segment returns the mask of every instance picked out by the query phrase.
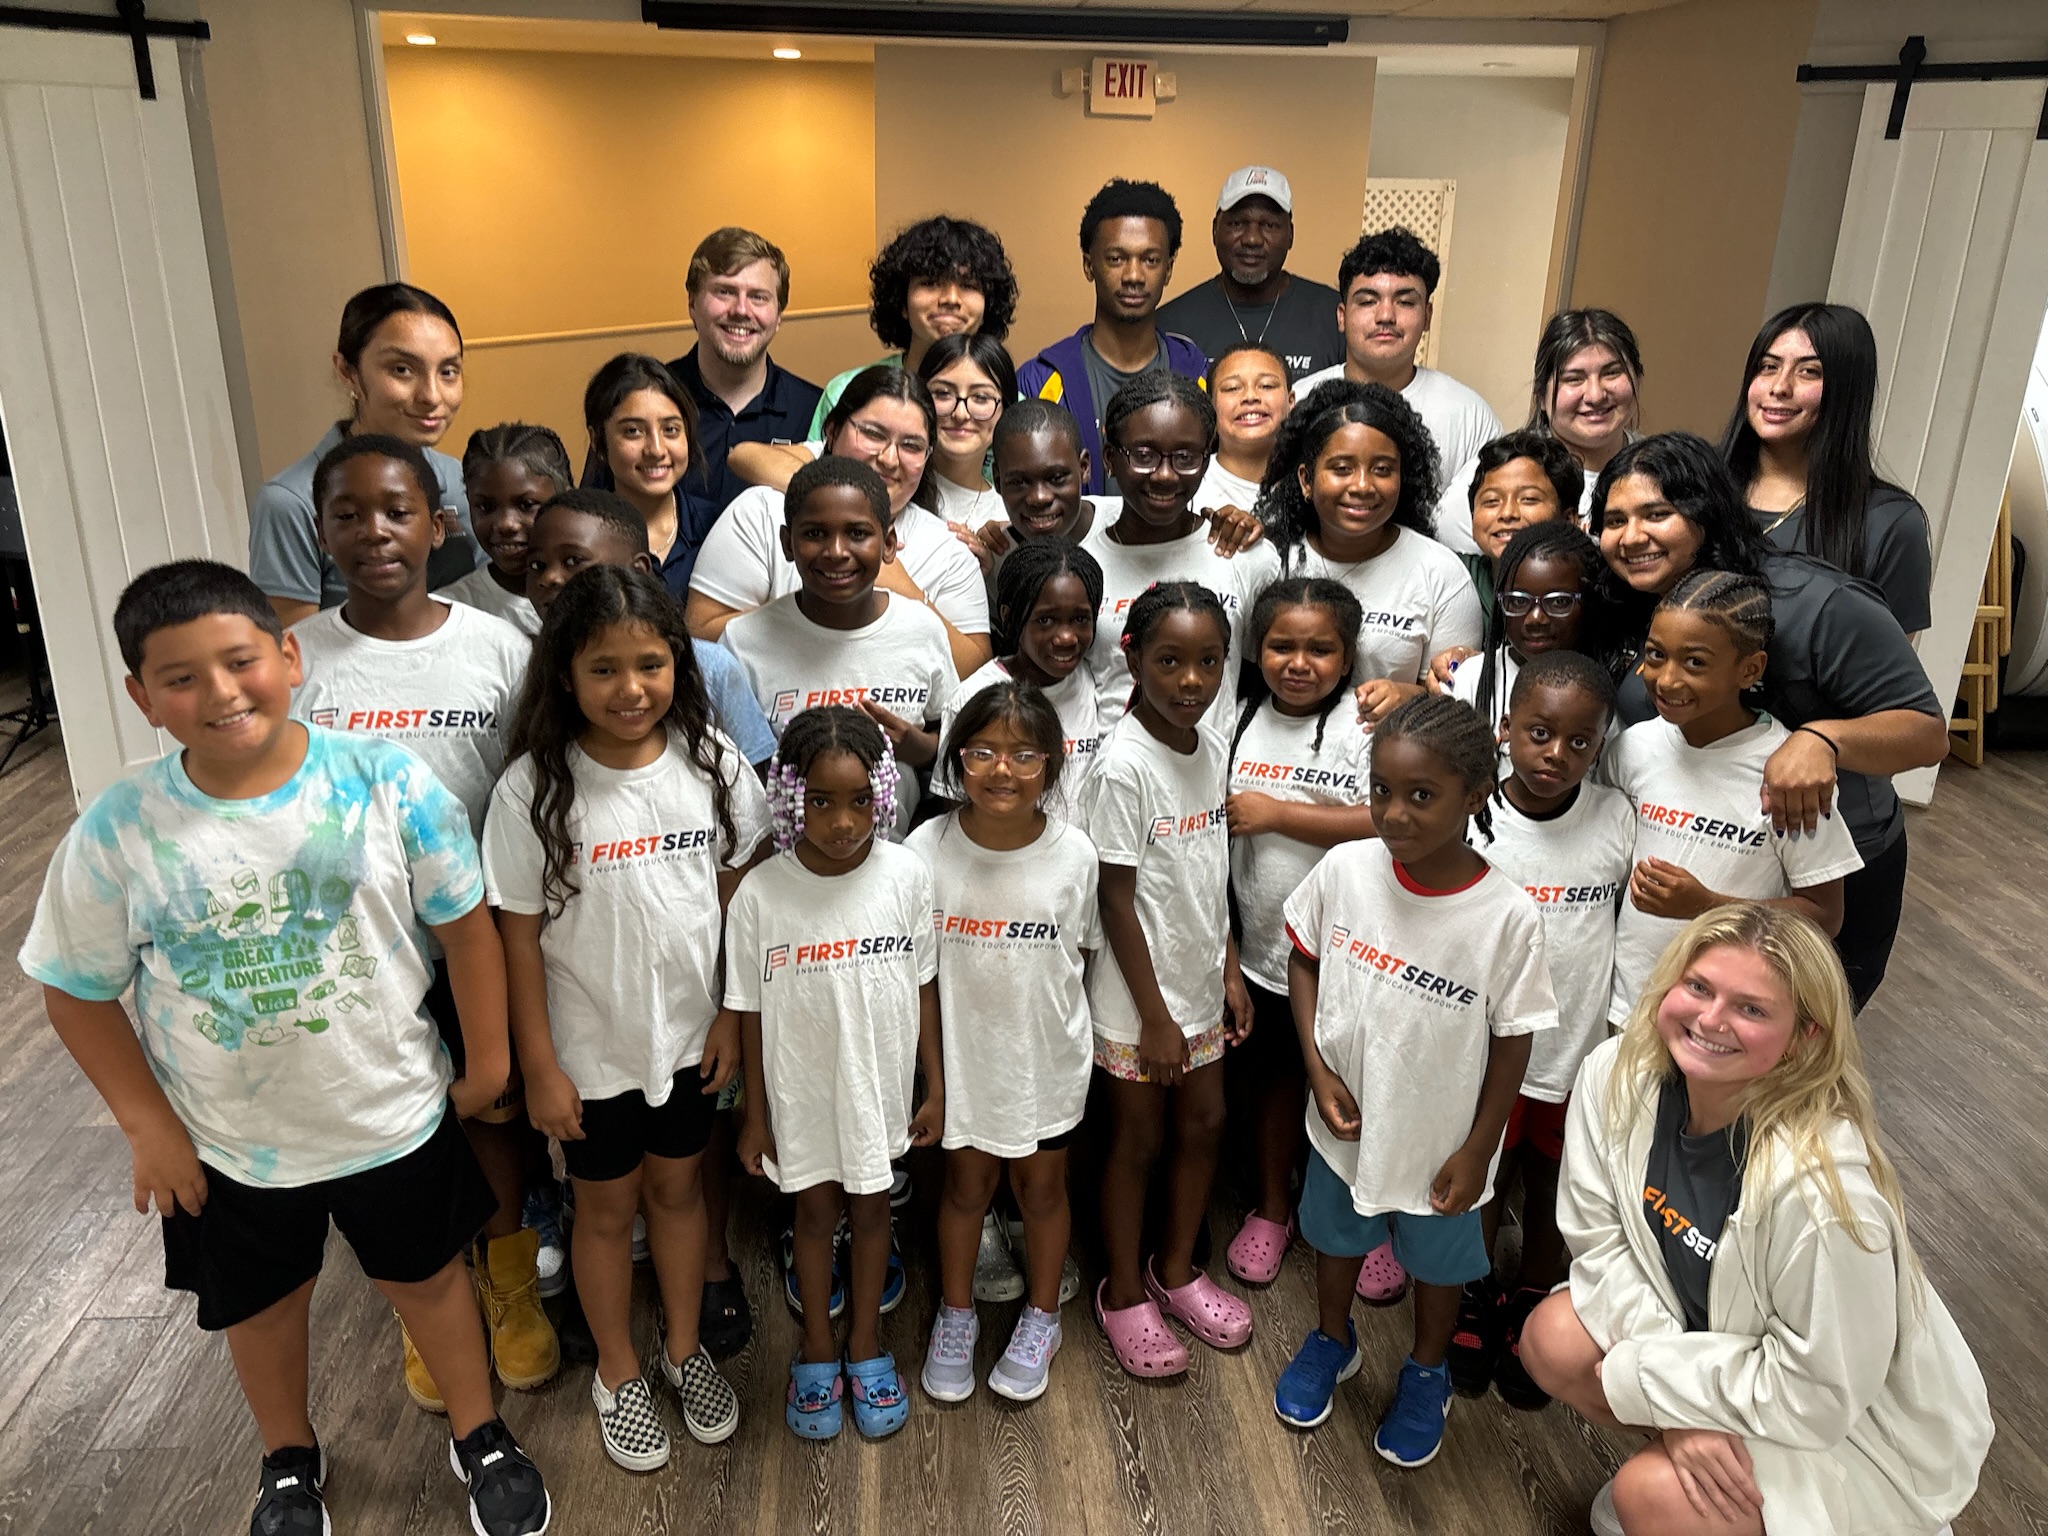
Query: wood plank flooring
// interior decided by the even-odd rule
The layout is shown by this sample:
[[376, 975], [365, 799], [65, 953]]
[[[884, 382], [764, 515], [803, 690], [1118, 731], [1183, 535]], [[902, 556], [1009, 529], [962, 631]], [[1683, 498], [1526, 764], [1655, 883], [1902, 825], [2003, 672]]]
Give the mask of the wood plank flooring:
[[[1409, 1336], [1407, 1308], [1357, 1311], [1367, 1364], [1323, 1430], [1299, 1436], [1278, 1425], [1268, 1407], [1272, 1381], [1313, 1318], [1311, 1265], [1298, 1247], [1280, 1281], [1255, 1297], [1255, 1339], [1232, 1357], [1197, 1348], [1189, 1377], [1163, 1386], [1125, 1377], [1081, 1302], [1073, 1304], [1049, 1395], [1022, 1410], [983, 1393], [960, 1407], [936, 1407], [916, 1391], [910, 1425], [889, 1443], [802, 1444], [783, 1429], [780, 1406], [795, 1336], [766, 1253], [765, 1187], [745, 1188], [736, 1244], [760, 1321], [754, 1344], [727, 1368], [743, 1397], [743, 1429], [722, 1448], [695, 1447], [669, 1412], [678, 1450], [668, 1470], [633, 1478], [604, 1460], [579, 1366], [536, 1394], [503, 1393], [503, 1413], [549, 1476], [557, 1536], [639, 1533], [968, 1533], [972, 1536], [1181, 1536], [1185, 1533], [1559, 1533], [1584, 1531], [1587, 1501], [1632, 1442], [1593, 1431], [1566, 1410], [1519, 1414], [1494, 1399], [1457, 1402], [1439, 1462], [1406, 1474], [1375, 1457], [1368, 1442]], [[0, 1417], [0, 1532], [7, 1536], [167, 1536], [245, 1531], [260, 1451], [221, 1343], [192, 1327], [190, 1300], [164, 1292], [155, 1223], [132, 1212], [123, 1138], [45, 1025], [38, 992], [12, 967], [50, 851], [72, 816], [60, 738], [53, 730], [21, 753], [0, 785]], [[1913, 817], [1913, 872], [1899, 954], [1863, 1029], [1888, 1141], [1901, 1166], [1924, 1262], [1969, 1336], [1990, 1384], [1999, 1430], [1975, 1505], [1955, 1526], [1959, 1536], [2048, 1533], [2048, 780], [2048, 756], [1947, 771], [1936, 808]], [[439, 1422], [412, 1409], [399, 1386], [396, 1324], [337, 1242], [314, 1302], [314, 1417], [331, 1449], [330, 1508], [341, 1536], [398, 1536], [465, 1529]], [[921, 1195], [904, 1219], [909, 1298], [884, 1324], [884, 1342], [914, 1371], [936, 1299], [929, 1238], [936, 1157], [913, 1163]], [[982, 1308], [984, 1374], [1005, 1341], [1015, 1307]], [[1236, 1189], [1220, 1189], [1213, 1226], [1220, 1249], [1241, 1210]]]

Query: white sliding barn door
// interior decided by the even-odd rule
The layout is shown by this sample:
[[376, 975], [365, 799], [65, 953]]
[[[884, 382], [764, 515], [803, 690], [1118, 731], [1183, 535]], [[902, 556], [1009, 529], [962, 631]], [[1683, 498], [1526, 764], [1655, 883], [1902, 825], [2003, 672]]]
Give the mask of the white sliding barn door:
[[169, 559], [202, 555], [246, 565], [246, 515], [200, 218], [176, 45], [151, 42], [159, 99], [141, 100], [128, 39], [0, 26], [0, 401], [74, 789], [82, 800], [168, 747], [125, 696], [110, 619], [121, 589], [136, 572]]
[[[1870, 319], [1879, 349], [1880, 383], [1874, 438], [1879, 468], [1914, 492], [1929, 514], [1934, 553], [1931, 626], [1920, 642], [1920, 657], [1945, 707], [1955, 695], [1987, 562], [2032, 355], [2048, 299], [2048, 142], [2036, 138], [2044, 110], [2042, 81], [1917, 83], [1912, 89], [1900, 138], [1883, 138], [1894, 89], [1887, 83], [1867, 87], [1854, 165], [1829, 289], [1829, 300], [1859, 307]], [[1933, 793], [1933, 769], [1899, 776], [1900, 795], [1923, 805]]]

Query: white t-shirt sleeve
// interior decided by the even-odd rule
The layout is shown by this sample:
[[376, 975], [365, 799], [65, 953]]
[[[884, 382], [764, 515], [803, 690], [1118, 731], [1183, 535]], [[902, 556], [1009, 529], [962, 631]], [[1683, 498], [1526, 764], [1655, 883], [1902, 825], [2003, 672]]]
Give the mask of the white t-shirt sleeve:
[[1789, 887], [1796, 891], [1841, 878], [1864, 867], [1844, 817], [1838, 813], [1822, 819], [1813, 833], [1789, 832], [1781, 838], [1774, 838], [1774, 844]]
[[532, 826], [529, 809], [532, 782], [531, 759], [522, 757], [510, 765], [494, 790], [486, 818], [482, 846], [482, 860], [487, 900], [494, 908], [521, 915], [545, 914], [544, 883], [545, 857], [542, 842]]
[[1309, 958], [1319, 961], [1322, 944], [1324, 894], [1328, 881], [1328, 864], [1319, 862], [1304, 878], [1283, 906], [1286, 932], [1292, 946]]
[[1476, 588], [1461, 564], [1453, 557], [1449, 562], [1439, 561], [1432, 569], [1433, 585], [1426, 659], [1453, 647], [1477, 649], [1483, 644], [1485, 623]]
[[1144, 779], [1125, 761], [1100, 764], [1090, 781], [1083, 826], [1096, 849], [1100, 862], [1136, 868], [1148, 844], [1152, 819]]
[[948, 529], [944, 534], [945, 550], [935, 554], [925, 567], [923, 588], [934, 609], [962, 635], [985, 635], [991, 632], [986, 583], [977, 560]]
[[1524, 1034], [1557, 1027], [1559, 1020], [1541, 924], [1534, 907], [1524, 895], [1525, 911], [1518, 911], [1513, 927], [1517, 928], [1516, 942], [1500, 945], [1494, 989], [1487, 1019], [1493, 1036]]
[[[120, 997], [134, 979], [140, 951], [131, 939], [128, 894], [111, 816], [106, 813], [107, 795], [102, 795], [66, 833], [48, 867], [30, 931], [18, 958], [23, 970], [36, 981], [86, 1001], [108, 1001]], [[124, 784], [107, 794], [131, 793]]]
[[703, 539], [691, 577], [690, 589], [735, 610], [748, 611], [764, 605], [774, 594], [773, 571], [780, 556], [779, 533], [783, 497], [766, 487], [753, 487], [734, 499]]
[[749, 888], [752, 874], [741, 882], [729, 905], [726, 922], [724, 1007], [738, 1012], [758, 1014], [761, 1010], [761, 980], [755, 966], [759, 948], [755, 892]]

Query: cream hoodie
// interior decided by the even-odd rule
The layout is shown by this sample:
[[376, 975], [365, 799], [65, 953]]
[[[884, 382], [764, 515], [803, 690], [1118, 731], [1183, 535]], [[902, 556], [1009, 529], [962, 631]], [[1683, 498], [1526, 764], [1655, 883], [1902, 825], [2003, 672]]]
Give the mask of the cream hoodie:
[[1774, 1157], [1772, 1187], [1741, 1205], [1722, 1233], [1709, 1284], [1709, 1330], [1691, 1333], [1640, 1204], [1655, 1122], [1655, 1087], [1647, 1083], [1625, 1142], [1606, 1133], [1606, 1098], [1618, 1042], [1599, 1046], [1581, 1068], [1570, 1104], [1557, 1221], [1573, 1256], [1569, 1283], [1576, 1314], [1606, 1355], [1601, 1377], [1612, 1411], [1623, 1423], [1650, 1428], [1699, 1428], [1741, 1434], [1751, 1454], [1769, 1536], [1927, 1535], [1953, 1518], [1970, 1500], [1993, 1433], [1985, 1385], [1967, 1345], [1933, 1287], [1901, 1272], [1897, 1218], [1872, 1181], [1863, 1139], [1846, 1120], [1830, 1133], [1829, 1148], [1866, 1240], [1884, 1244], [1874, 1255], [1857, 1246], [1813, 1181], [1793, 1175], [1789, 1154]]

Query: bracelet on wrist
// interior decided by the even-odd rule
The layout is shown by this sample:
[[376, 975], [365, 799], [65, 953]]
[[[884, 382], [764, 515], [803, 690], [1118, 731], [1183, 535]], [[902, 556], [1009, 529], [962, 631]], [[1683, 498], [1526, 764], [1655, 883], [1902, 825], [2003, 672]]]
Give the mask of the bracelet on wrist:
[[1802, 725], [1795, 728], [1793, 734], [1803, 733], [1810, 734], [1823, 741], [1835, 759], [1839, 761], [1839, 746], [1835, 741], [1824, 733], [1809, 725]]

